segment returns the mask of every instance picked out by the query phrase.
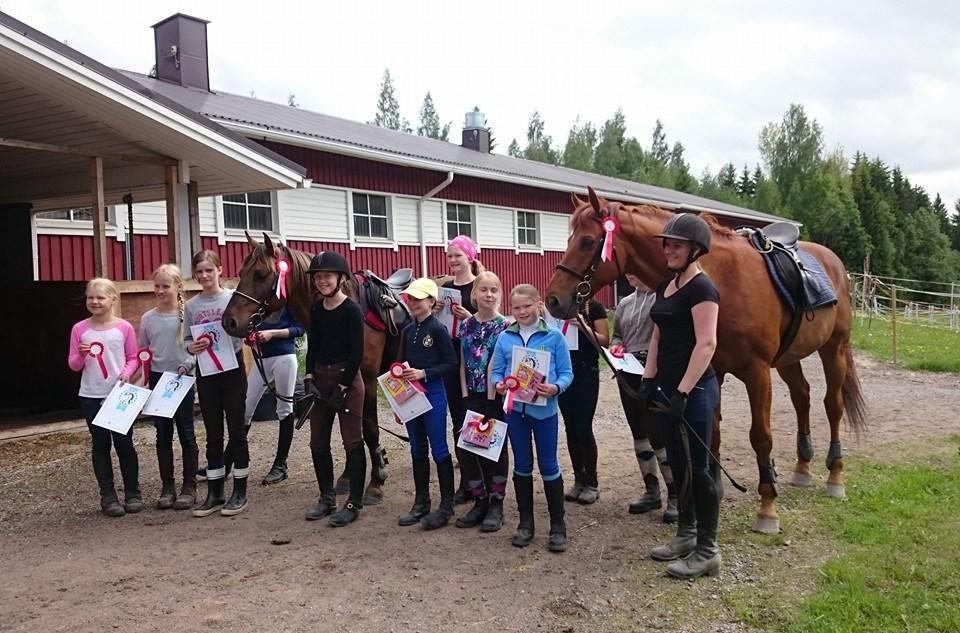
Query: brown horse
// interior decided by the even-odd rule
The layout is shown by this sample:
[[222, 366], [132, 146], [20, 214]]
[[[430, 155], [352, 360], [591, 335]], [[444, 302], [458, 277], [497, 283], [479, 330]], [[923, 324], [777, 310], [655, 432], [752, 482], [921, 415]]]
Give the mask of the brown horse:
[[[308, 330], [310, 325], [310, 307], [313, 302], [314, 291], [308, 270], [312, 254], [274, 244], [265, 233], [262, 245], [247, 235], [251, 250], [241, 267], [237, 289], [223, 313], [222, 324], [226, 332], [232, 336], [242, 337], [268, 313], [276, 312], [286, 306], [302, 325]], [[385, 477], [385, 453], [380, 445], [377, 406], [378, 377], [395, 357], [398, 338], [364, 324], [364, 349], [361, 370], [365, 388], [363, 416], [363, 437], [371, 458], [371, 478], [364, 497], [364, 504], [378, 503], [382, 498], [382, 487]], [[276, 297], [277, 274], [275, 268], [276, 259], [284, 256], [291, 262], [286, 299]], [[344, 282], [344, 292], [359, 303], [359, 289], [355, 279], [351, 278]]]
[[[848, 426], [858, 433], [865, 428], [865, 408], [849, 342], [852, 314], [846, 272], [839, 258], [830, 250], [816, 243], [801, 242], [802, 247], [821, 263], [837, 291], [837, 304], [816, 309], [810, 318], [804, 318], [794, 341], [779, 359], [775, 357], [792, 315], [778, 297], [761, 256], [745, 237], [718, 224], [713, 217], [704, 216], [713, 231], [710, 253], [699, 260], [715, 284], [721, 299], [717, 328], [717, 347], [712, 363], [721, 383], [726, 374], [732, 374], [746, 384], [752, 415], [750, 439], [757, 456], [761, 504], [753, 530], [766, 533], [779, 532], [776, 475], [771, 457], [772, 441], [770, 414], [772, 396], [770, 367], [775, 368], [787, 384], [798, 421], [797, 460], [792, 481], [796, 485], [809, 485], [813, 449], [810, 439], [810, 390], [799, 361], [817, 351], [825, 371], [826, 391], [824, 402], [832, 436], [827, 461], [827, 495], [844, 497], [843, 463], [840, 439], [840, 420], [846, 411]], [[578, 304], [625, 273], [633, 273], [652, 288], [668, 277], [658, 235], [673, 213], [654, 206], [630, 206], [602, 199], [590, 188], [588, 202], [573, 195], [572, 232], [565, 255], [557, 267], [547, 290], [547, 308], [555, 317], [572, 318]], [[610, 215], [619, 221], [611, 260], [600, 262], [601, 220]], [[715, 418], [714, 450], [719, 449], [719, 403]]]

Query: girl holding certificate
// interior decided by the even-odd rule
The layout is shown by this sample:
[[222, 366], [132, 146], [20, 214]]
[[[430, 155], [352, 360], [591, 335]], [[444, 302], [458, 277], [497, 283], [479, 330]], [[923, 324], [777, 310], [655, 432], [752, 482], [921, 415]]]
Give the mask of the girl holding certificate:
[[[194, 367], [193, 357], [186, 353], [183, 342], [184, 320], [183, 281], [179, 268], [171, 263], [157, 268], [153, 275], [157, 306], [143, 314], [140, 323], [140, 336], [141, 354], [147, 354], [150, 374], [144, 377], [151, 389], [155, 389], [164, 372], [191, 373]], [[194, 391], [190, 387], [172, 418], [155, 417], [156, 448], [162, 488], [156, 507], [160, 509], [191, 509], [195, 503], [198, 460], [198, 447], [194, 430]], [[176, 495], [172, 439], [175, 425], [183, 456], [182, 474], [183, 480], [180, 496]]]
[[[497, 391], [506, 398], [508, 434], [514, 457], [514, 482], [520, 520], [512, 545], [525, 548], [532, 541], [534, 533], [533, 502], [533, 444], [535, 440], [539, 467], [550, 517], [549, 551], [558, 552], [566, 551], [566, 537], [563, 482], [557, 455], [558, 431], [557, 396], [572, 384], [573, 375], [568, 347], [561, 331], [549, 327], [540, 314], [540, 294], [533, 285], [521, 284], [513, 289], [510, 296], [511, 311], [516, 321], [501, 333], [494, 348], [492, 377]], [[538, 358], [545, 355], [547, 367], [531, 367], [513, 362], [516, 347]], [[535, 384], [536, 402], [545, 399], [543, 404], [528, 404], [515, 398], [521, 390], [528, 391], [530, 384]], [[521, 380], [517, 374], [529, 375], [533, 372], [534, 380]]]
[[[399, 377], [414, 384], [424, 394], [433, 408], [406, 423], [412, 457], [415, 489], [415, 499], [410, 511], [398, 519], [399, 526], [419, 525], [428, 530], [438, 529], [446, 525], [454, 513], [454, 472], [446, 434], [446, 411], [447, 405], [444, 380], [448, 374], [456, 374], [458, 365], [448, 331], [432, 313], [439, 293], [436, 283], [428, 278], [417, 278], [402, 293], [414, 320], [402, 330], [398, 362], [408, 365]], [[436, 467], [441, 496], [440, 504], [436, 511], [430, 513], [429, 481], [430, 475], [428, 452], [432, 454]]]
[[[247, 479], [249, 472], [249, 455], [244, 420], [244, 403], [246, 391], [246, 377], [241, 351], [242, 339], [228, 337], [219, 325], [224, 311], [233, 293], [220, 285], [221, 266], [218, 254], [209, 250], [201, 250], [192, 257], [193, 274], [203, 290], [184, 305], [184, 338], [189, 353], [196, 355], [207, 354], [217, 368], [227, 365], [236, 365], [233, 369], [222, 371], [210, 371], [204, 376], [202, 360], [197, 384], [200, 406], [206, 432], [207, 482], [207, 498], [192, 510], [195, 517], [205, 517], [218, 511], [225, 516], [240, 514], [247, 506]], [[234, 486], [229, 501], [224, 498], [224, 416], [233, 450], [234, 466], [233, 470]], [[217, 324], [209, 332], [195, 338], [191, 328], [204, 324]], [[219, 357], [235, 355], [235, 363]]]
[[[362, 507], [366, 462], [363, 440], [362, 417], [365, 389], [360, 370], [363, 353], [363, 314], [358, 304], [343, 292], [342, 283], [351, 277], [351, 267], [342, 255], [333, 251], [324, 251], [313, 257], [308, 272], [311, 276], [313, 286], [319, 295], [311, 306], [306, 363], [305, 387], [308, 393], [313, 393], [316, 400], [310, 416], [310, 448], [320, 493], [318, 503], [306, 511], [305, 519], [313, 521], [332, 513], [327, 522], [334, 527], [344, 526], [356, 520]], [[339, 415], [340, 433], [346, 453], [346, 470], [349, 482], [349, 497], [344, 506], [336, 512], [333, 462], [331, 450], [331, 433], [334, 420]]]
[[[126, 383], [138, 368], [136, 335], [130, 323], [115, 316], [113, 310], [119, 296], [116, 285], [108, 279], [96, 278], [88, 282], [85, 293], [87, 309], [91, 316], [73, 325], [70, 336], [68, 364], [73, 371], [81, 372], [81, 381], [78, 395], [81, 412], [87, 422], [92, 442], [92, 458], [94, 473], [99, 486], [102, 513], [111, 517], [118, 517], [143, 510], [143, 504], [139, 487], [139, 464], [132, 437], [134, 430], [121, 434], [92, 424], [103, 402], [118, 381]], [[110, 452], [111, 444], [116, 449], [124, 486], [124, 504], [120, 505], [114, 485], [112, 460]]]
[[[448, 242], [446, 253], [449, 273], [454, 278], [443, 284], [442, 288], [456, 290], [460, 296], [460, 302], [451, 304], [450, 308], [456, 325], [451, 333], [458, 365], [461, 361], [460, 338], [460, 325], [471, 315], [478, 311], [474, 296], [475, 279], [485, 269], [477, 258], [477, 248], [469, 236], [459, 235]], [[456, 504], [465, 503], [470, 500], [470, 488], [467, 483], [468, 475], [464, 467], [465, 461], [470, 459], [462, 449], [458, 448], [457, 444], [467, 410], [458, 376], [455, 372], [447, 375], [444, 379], [447, 401], [452, 421], [454, 445], [461, 476], [455, 499]]]
[[[498, 336], [507, 326], [507, 319], [499, 313], [502, 292], [500, 279], [493, 272], [485, 271], [476, 276], [471, 297], [477, 306], [476, 313], [464, 320], [460, 333], [460, 348], [461, 352], [460, 375], [461, 394], [465, 394], [463, 408], [493, 418], [502, 419], [503, 415], [490, 379], [491, 356]], [[503, 522], [503, 505], [509, 468], [509, 456], [504, 447], [497, 463], [463, 450], [458, 450], [458, 460], [474, 500], [474, 507], [456, 521], [456, 527], [467, 528], [479, 525], [484, 533], [500, 530]]]

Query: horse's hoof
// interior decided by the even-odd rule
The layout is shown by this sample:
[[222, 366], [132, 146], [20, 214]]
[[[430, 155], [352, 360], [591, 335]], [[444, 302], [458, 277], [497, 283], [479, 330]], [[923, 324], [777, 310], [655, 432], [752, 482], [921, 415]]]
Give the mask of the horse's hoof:
[[766, 534], [778, 534], [780, 530], [779, 518], [758, 517], [755, 522], [752, 529], [755, 532]]
[[366, 506], [380, 505], [383, 501], [383, 492], [381, 488], [372, 486], [368, 486], [362, 498], [362, 502]]
[[798, 487], [805, 487], [810, 486], [812, 482], [812, 476], [808, 473], [798, 472], [794, 471], [791, 482], [792, 485]]
[[845, 486], [842, 484], [836, 484], [826, 483], [826, 493], [828, 497], [837, 498], [841, 499], [846, 498], [845, 491]]

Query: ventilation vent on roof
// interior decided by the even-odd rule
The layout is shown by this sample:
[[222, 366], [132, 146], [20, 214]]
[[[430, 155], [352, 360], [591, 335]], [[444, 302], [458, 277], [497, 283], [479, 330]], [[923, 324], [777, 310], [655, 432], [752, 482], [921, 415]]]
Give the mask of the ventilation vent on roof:
[[209, 91], [209, 76], [207, 52], [207, 21], [178, 13], [154, 25], [156, 73], [157, 78], [184, 86]]
[[486, 126], [486, 117], [482, 112], [476, 111], [466, 112], [464, 127], [462, 133], [462, 147], [471, 149], [485, 153], [490, 153], [490, 134], [489, 130]]

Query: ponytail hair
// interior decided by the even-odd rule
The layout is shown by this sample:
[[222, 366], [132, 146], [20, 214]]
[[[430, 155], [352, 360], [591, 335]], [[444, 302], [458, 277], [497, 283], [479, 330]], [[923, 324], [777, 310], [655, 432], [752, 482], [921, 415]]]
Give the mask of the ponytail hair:
[[480, 276], [482, 273], [487, 272], [485, 268], [479, 260], [480, 259], [474, 259], [470, 264], [472, 274], [476, 277]]
[[[177, 294], [179, 325], [178, 337], [182, 339], [184, 324], [184, 300], [183, 296], [184, 282], [180, 268], [173, 264], [162, 264], [154, 270], [152, 277], [155, 281], [158, 276], [165, 276], [169, 278], [177, 288]], [[212, 253], [212, 251], [201, 251], [194, 256], [195, 265], [207, 258], [205, 257], [198, 260], [196, 257], [205, 252]], [[219, 257], [215, 260], [210, 261], [219, 267]], [[212, 254], [216, 257], [215, 253]]]

